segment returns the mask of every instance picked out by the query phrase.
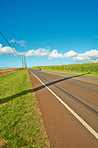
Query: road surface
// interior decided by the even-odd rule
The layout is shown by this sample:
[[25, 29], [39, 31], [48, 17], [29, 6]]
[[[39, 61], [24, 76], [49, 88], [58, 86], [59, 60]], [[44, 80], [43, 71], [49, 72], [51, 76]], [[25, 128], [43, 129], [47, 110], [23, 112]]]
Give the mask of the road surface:
[[30, 69], [29, 72], [33, 88], [36, 93], [36, 98], [38, 99], [38, 103], [40, 108], [48, 136], [50, 141], [51, 147], [52, 148], [76, 148], [80, 147], [87, 148], [87, 147], [92, 148], [97, 148], [98, 146], [98, 85], [92, 82], [88, 83], [89, 82], [75, 79], [75, 75], [74, 77], [70, 76], [65, 77], [64, 75], [59, 75], [53, 74], [48, 72], [48, 73], [42, 71], [38, 71]]

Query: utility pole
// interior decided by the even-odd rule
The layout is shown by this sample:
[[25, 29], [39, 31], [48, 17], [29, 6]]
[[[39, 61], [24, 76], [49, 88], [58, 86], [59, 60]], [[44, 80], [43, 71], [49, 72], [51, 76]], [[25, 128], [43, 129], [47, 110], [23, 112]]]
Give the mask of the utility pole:
[[22, 69], [23, 67], [23, 54], [22, 56]]
[[26, 61], [25, 55], [24, 57], [24, 62], [25, 68], [27, 68]]

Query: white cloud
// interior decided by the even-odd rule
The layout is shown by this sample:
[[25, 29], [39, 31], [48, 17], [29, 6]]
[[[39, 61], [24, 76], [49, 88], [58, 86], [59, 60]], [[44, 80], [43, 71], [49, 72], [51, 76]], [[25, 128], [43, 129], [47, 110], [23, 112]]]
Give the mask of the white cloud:
[[50, 51], [48, 50], [50, 49], [40, 48], [36, 50], [33, 50], [35, 49], [29, 50], [26, 54], [26, 56], [40, 56], [38, 57], [48, 56]]
[[21, 45], [21, 46], [25, 46], [25, 41], [23, 40], [17, 41], [14, 39], [13, 39], [8, 42], [10, 43], [17, 43]]
[[64, 57], [69, 58], [73, 57], [77, 55], [77, 53], [72, 50], [70, 51], [65, 53], [64, 56]]
[[11, 49], [12, 48], [8, 46], [2, 47], [2, 44], [0, 44], [0, 55], [7, 55], [11, 54], [14, 55], [14, 52], [12, 51], [15, 50], [13, 47], [13, 50]]
[[0, 44], [0, 48], [2, 48], [2, 44]]
[[[31, 56], [43, 57], [47, 56], [48, 58], [48, 60], [50, 60], [54, 58], [69, 58], [69, 60], [71, 59], [76, 62], [82, 62], [80, 63], [87, 62], [98, 62], [98, 51], [96, 48], [95, 50], [93, 49], [89, 51], [87, 51], [83, 53], [79, 54], [81, 53], [77, 53], [73, 50], [70, 51], [63, 54], [61, 53], [57, 53], [59, 52], [55, 49], [52, 51], [51, 52], [49, 48], [45, 49], [47, 48], [40, 48], [36, 50], [33, 49], [26, 52], [18, 52], [13, 48], [18, 55], [22, 55], [26, 54], [24, 55], [28, 57]], [[2, 44], [0, 44], [0, 55], [8, 55], [10, 54], [15, 55], [15, 54], [11, 48], [11, 47], [8, 46], [2, 47]]]
[[8, 42], [10, 43], [15, 43], [16, 42], [15, 39], [13, 39]]
[[98, 50], [94, 49], [96, 50], [85, 51], [87, 52], [81, 54], [77, 54], [77, 56], [72, 58], [74, 61], [79, 62], [79, 61], [82, 62], [97, 62], [98, 60]]
[[58, 53], [58, 51], [56, 49], [54, 50], [53, 51], [49, 53], [49, 58], [47, 59], [59, 58], [64, 58], [64, 55], [60, 53]]
[[52, 60], [53, 59], [49, 57], [48, 60]]

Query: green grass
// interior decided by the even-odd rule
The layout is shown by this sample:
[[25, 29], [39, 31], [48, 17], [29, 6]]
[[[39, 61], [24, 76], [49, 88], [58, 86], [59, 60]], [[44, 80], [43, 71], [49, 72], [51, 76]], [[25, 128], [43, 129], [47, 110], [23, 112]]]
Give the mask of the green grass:
[[70, 71], [58, 70], [53, 70], [45, 69], [41, 69], [44, 70], [51, 71], [64, 73], [75, 74], [80, 75], [84, 75], [91, 76], [98, 77], [98, 73], [86, 72], [82, 72], [74, 71]]
[[[98, 62], [94, 63], [90, 63], [76, 64], [65, 65], [61, 65], [47, 66], [40, 66], [42, 70], [54, 71], [58, 72], [62, 72], [74, 74], [81, 74], [89, 76], [93, 76], [98, 77]], [[38, 66], [34, 66], [33, 69], [36, 69], [37, 67]]]
[[0, 87], [0, 141], [8, 141], [7, 147], [10, 148], [35, 148], [46, 148], [50, 147], [44, 127], [43, 122], [41, 118], [41, 114], [38, 107], [35, 97], [27, 70], [21, 70], [21, 71], [0, 77], [1, 84]]

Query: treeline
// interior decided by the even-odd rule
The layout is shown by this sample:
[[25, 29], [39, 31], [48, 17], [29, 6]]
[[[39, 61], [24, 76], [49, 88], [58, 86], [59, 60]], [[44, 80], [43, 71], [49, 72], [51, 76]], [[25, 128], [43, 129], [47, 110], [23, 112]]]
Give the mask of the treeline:
[[[94, 63], [90, 63], [76, 64], [62, 65], [47, 66], [41, 66], [39, 67], [43, 70], [58, 70], [67, 71], [71, 71], [86, 72], [93, 72], [98, 73], [98, 62]], [[35, 69], [40, 66], [34, 66], [33, 69]]]

